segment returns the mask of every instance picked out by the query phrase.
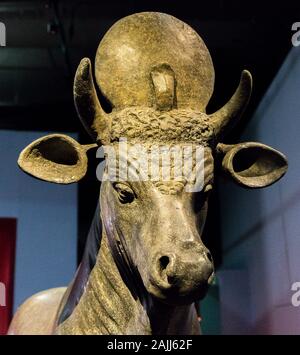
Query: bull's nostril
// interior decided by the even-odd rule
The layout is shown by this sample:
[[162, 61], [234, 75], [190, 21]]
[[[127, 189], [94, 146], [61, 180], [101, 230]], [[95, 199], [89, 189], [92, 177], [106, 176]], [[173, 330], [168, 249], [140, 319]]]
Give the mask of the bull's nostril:
[[162, 256], [162, 258], [161, 256], [159, 260], [160, 264], [161, 270], [165, 270], [168, 265], [170, 260], [168, 256]]
[[210, 252], [207, 252], [206, 255], [209, 261], [212, 262], [213, 260], [211, 255]]

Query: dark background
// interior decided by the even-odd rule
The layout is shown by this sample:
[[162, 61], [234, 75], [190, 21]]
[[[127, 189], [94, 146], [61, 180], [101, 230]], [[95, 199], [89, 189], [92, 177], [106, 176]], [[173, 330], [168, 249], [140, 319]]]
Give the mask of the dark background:
[[[115, 21], [129, 14], [144, 11], [158, 11], [172, 14], [192, 26], [204, 40], [212, 56], [216, 73], [215, 91], [207, 112], [215, 111], [226, 102], [237, 86], [242, 68], [250, 70], [254, 78], [254, 89], [252, 99], [242, 121], [226, 139], [226, 143], [238, 141], [240, 135], [278, 70], [291, 46], [292, 24], [300, 20], [300, 1], [242, 1], [224, 0], [204, 1], [110, 0], [104, 1], [0, 1], [0, 21], [5, 23], [7, 32], [7, 46], [0, 48], [0, 129], [69, 132], [79, 132], [80, 143], [91, 143], [79, 122], [73, 105], [72, 90], [73, 75], [81, 58], [87, 56], [93, 60], [99, 41]], [[93, 152], [90, 156], [89, 172], [85, 179], [79, 183], [78, 256], [80, 260], [85, 240], [98, 199], [99, 183], [95, 180], [96, 161]], [[207, 224], [205, 241], [212, 250], [217, 264], [221, 263], [221, 236], [219, 231], [218, 184], [212, 197]]]

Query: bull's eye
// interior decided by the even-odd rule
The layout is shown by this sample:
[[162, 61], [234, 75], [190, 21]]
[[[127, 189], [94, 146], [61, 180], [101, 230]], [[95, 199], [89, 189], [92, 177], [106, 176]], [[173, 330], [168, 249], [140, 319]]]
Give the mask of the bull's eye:
[[119, 201], [123, 204], [131, 203], [134, 201], [135, 197], [135, 195], [133, 191], [128, 185], [121, 183], [115, 183], [113, 186], [116, 191], [118, 195]]

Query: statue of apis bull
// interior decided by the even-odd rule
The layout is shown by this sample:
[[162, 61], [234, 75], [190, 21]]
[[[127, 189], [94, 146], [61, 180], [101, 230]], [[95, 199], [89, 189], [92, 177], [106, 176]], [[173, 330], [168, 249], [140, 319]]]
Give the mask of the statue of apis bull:
[[[70, 287], [47, 290], [33, 296], [19, 308], [10, 326], [9, 334], [200, 334], [200, 328], [194, 303], [205, 296], [206, 291], [214, 276], [212, 256], [201, 239], [207, 213], [209, 193], [213, 187], [215, 155], [221, 156], [223, 171], [237, 183], [246, 188], [260, 188], [270, 185], [282, 177], [287, 169], [287, 161], [283, 154], [263, 144], [251, 142], [228, 145], [219, 142], [243, 113], [251, 94], [252, 80], [249, 71], [243, 71], [237, 90], [226, 105], [213, 114], [206, 114], [206, 107], [212, 95], [214, 84], [214, 69], [210, 55], [203, 41], [191, 27], [170, 15], [152, 12], [131, 15], [115, 23], [102, 40], [97, 51], [95, 63], [95, 78], [100, 91], [113, 107], [111, 113], [106, 113], [99, 102], [93, 80], [90, 60], [86, 58], [81, 61], [76, 73], [74, 85], [74, 99], [79, 117], [95, 143], [90, 145], [81, 145], [69, 137], [59, 134], [48, 135], [33, 142], [20, 154], [18, 164], [24, 171], [40, 179], [61, 184], [75, 183], [85, 176], [87, 168], [87, 150], [103, 146], [119, 150], [122, 139], [126, 139], [129, 147], [139, 145], [148, 151], [153, 146], [182, 147], [186, 145], [201, 147], [203, 154], [200, 162], [193, 158], [192, 171], [202, 177], [201, 189], [186, 189], [187, 179], [140, 179], [121, 179], [119, 170], [115, 179], [102, 179], [99, 202], [82, 262]], [[162, 171], [161, 158], [151, 165]], [[132, 159], [128, 162], [129, 170], [135, 168]]]

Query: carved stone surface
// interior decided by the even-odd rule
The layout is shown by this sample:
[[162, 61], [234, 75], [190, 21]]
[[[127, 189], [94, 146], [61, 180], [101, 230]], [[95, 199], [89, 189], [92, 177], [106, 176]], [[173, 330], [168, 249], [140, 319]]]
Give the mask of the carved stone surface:
[[[268, 146], [253, 142], [230, 145], [219, 143], [226, 132], [237, 120], [244, 110], [251, 95], [252, 81], [249, 71], [243, 71], [238, 88], [227, 104], [215, 113], [208, 115], [205, 110], [213, 91], [214, 75], [212, 60], [204, 43], [195, 31], [186, 24], [166, 14], [148, 12], [131, 15], [117, 22], [105, 35], [98, 48], [95, 63], [95, 77], [100, 90], [112, 106], [112, 113], [106, 113], [99, 102], [93, 82], [90, 59], [86, 58], [81, 61], [76, 73], [74, 85], [74, 99], [79, 117], [96, 144], [83, 146], [63, 135], [46, 136], [32, 143], [21, 153], [18, 163], [24, 171], [43, 180], [59, 183], [71, 183], [79, 180], [84, 176], [87, 166], [86, 150], [103, 145], [117, 151], [125, 138], [130, 149], [139, 144], [140, 150], [125, 162], [138, 176], [142, 171], [134, 169], [143, 148], [148, 152], [155, 146], [176, 147], [200, 147], [202, 151], [201, 159], [192, 158], [191, 171], [196, 181], [199, 174], [203, 178], [198, 191], [187, 191], [188, 180], [175, 177], [176, 163], [171, 164], [172, 175], [167, 179], [162, 178], [164, 166], [161, 159], [155, 160], [159, 178], [155, 180], [106, 179], [101, 185], [99, 202], [101, 207], [96, 213], [94, 223], [98, 228], [87, 244], [85, 256], [73, 281], [67, 290], [45, 291], [42, 297], [34, 296], [20, 308], [10, 327], [10, 334], [27, 334], [33, 329], [38, 333], [75, 334], [200, 334], [194, 303], [205, 296], [206, 291], [214, 276], [213, 262], [209, 251], [202, 242], [201, 237], [207, 213], [209, 192], [213, 187], [214, 155], [222, 156], [222, 166], [225, 173], [243, 187], [256, 188], [268, 186], [282, 177], [287, 169], [287, 161], [283, 154]], [[38, 316], [46, 306], [49, 323]], [[107, 174], [109, 160], [106, 156], [107, 166], [103, 174]]]

